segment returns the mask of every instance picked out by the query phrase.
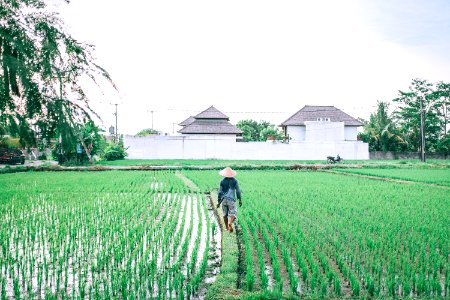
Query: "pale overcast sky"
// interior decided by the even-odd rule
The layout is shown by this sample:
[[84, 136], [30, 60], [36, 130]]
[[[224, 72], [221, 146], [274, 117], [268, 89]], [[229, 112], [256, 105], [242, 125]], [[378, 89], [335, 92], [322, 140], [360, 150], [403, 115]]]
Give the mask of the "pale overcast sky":
[[389, 101], [396, 97], [399, 89], [406, 90], [413, 78], [423, 78], [433, 81], [450, 81], [450, 1], [442, 0], [373, 0], [245, 1], [205, 1], [71, 0], [70, 4], [59, 5], [59, 10], [68, 30], [78, 40], [95, 45], [97, 62], [109, 71], [119, 89], [118, 94], [105, 87], [104, 95], [95, 94], [92, 105], [100, 114], [106, 128], [114, 124], [114, 106], [108, 103], [119, 103], [119, 133], [133, 134], [141, 129], [152, 127], [152, 109], [154, 128], [169, 133], [180, 128], [172, 125], [213, 105], [228, 115], [234, 124], [241, 119], [267, 120], [278, 125], [305, 105], [333, 105], [355, 117], [367, 118], [374, 111], [377, 100]]

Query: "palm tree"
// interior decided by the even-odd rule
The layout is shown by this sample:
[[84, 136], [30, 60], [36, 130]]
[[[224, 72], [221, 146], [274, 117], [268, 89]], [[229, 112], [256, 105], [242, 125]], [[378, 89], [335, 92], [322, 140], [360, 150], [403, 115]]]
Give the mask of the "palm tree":
[[403, 150], [406, 144], [405, 140], [402, 137], [399, 130], [395, 124], [392, 116], [388, 112], [389, 105], [387, 102], [377, 101], [377, 111], [371, 114], [368, 122], [364, 126], [364, 132], [359, 136], [362, 140], [369, 143], [369, 151], [396, 151]]

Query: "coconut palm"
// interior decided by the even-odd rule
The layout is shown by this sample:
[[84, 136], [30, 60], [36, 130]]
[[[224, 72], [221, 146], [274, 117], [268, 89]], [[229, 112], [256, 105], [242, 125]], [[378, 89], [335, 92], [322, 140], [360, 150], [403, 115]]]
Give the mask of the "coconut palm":
[[369, 143], [369, 151], [395, 151], [402, 150], [406, 144], [400, 133], [400, 132], [395, 123], [392, 116], [388, 112], [389, 105], [387, 102], [377, 101], [377, 111], [371, 114], [369, 121], [365, 123], [363, 133], [359, 135], [362, 140]]

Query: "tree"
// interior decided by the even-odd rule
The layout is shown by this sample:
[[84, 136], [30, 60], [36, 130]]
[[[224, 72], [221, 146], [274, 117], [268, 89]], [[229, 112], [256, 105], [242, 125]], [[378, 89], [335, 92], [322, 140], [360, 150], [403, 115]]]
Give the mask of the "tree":
[[399, 151], [404, 149], [406, 145], [392, 116], [388, 114], [389, 103], [380, 101], [377, 101], [377, 111], [371, 114], [369, 121], [364, 123], [364, 132], [359, 135], [361, 139], [369, 144], [369, 151]]
[[244, 141], [266, 141], [269, 135], [273, 138], [278, 140], [283, 138], [281, 131], [272, 124], [266, 121], [262, 121], [258, 122], [254, 120], [241, 120], [236, 125], [243, 133], [243, 137]]
[[450, 114], [450, 83], [445, 83], [441, 81], [436, 84], [437, 88], [436, 94], [436, 98], [439, 98], [440, 100], [442, 115], [442, 127], [441, 136], [436, 146], [436, 151], [450, 153], [450, 130], [449, 126]]
[[144, 129], [140, 131], [135, 135], [141, 137], [152, 135], [159, 135], [162, 133], [158, 131], [150, 128], [145, 128], [147, 129]]
[[407, 144], [407, 150], [412, 151], [436, 151], [436, 147], [440, 139], [442, 138], [444, 117], [442, 111], [442, 107], [443, 101], [441, 97], [443, 93], [439, 88], [439, 84], [434, 84], [422, 79], [413, 79], [408, 92], [399, 91], [399, 97], [393, 100], [398, 106], [396, 114], [396, 119], [400, 125], [401, 131]]
[[52, 138], [59, 137], [62, 143], [63, 153], [70, 152], [72, 140], [78, 140], [87, 153], [87, 146], [83, 140], [83, 135], [80, 129], [96, 115], [89, 106], [89, 99], [85, 90], [81, 83], [84, 78], [89, 78], [97, 84], [99, 77], [104, 78], [114, 86], [108, 73], [94, 62], [92, 55], [92, 46], [80, 43], [63, 30], [63, 23], [56, 14], [46, 10], [48, 4], [43, 0], [3, 0], [0, 9], [0, 127], [8, 128], [11, 133], [19, 135], [24, 146], [36, 144], [34, 133], [38, 132], [40, 137], [49, 142]]
[[242, 134], [244, 141], [258, 141], [259, 139], [259, 135], [258, 122], [253, 120], [241, 120], [235, 125], [243, 132]]
[[[96, 155], [101, 156], [107, 146], [106, 138], [101, 134], [102, 130], [92, 121], [89, 121], [82, 125], [76, 123], [76, 132], [80, 133], [81, 137], [77, 139], [72, 139], [65, 142], [63, 151], [64, 155], [61, 155], [61, 144], [54, 145], [53, 152], [53, 156], [58, 159], [60, 163], [70, 164], [92, 162], [92, 157]], [[81, 149], [81, 153], [77, 152]], [[81, 145], [84, 144], [84, 147]]]
[[282, 140], [284, 136], [283, 135], [283, 134], [276, 126], [272, 124], [268, 124], [266, 127], [262, 128], [261, 127], [260, 138], [261, 141], [265, 141], [269, 139], [276, 140]]
[[107, 145], [102, 156], [103, 159], [108, 161], [119, 160], [123, 160], [128, 155], [125, 151], [129, 148], [124, 148], [123, 138], [121, 137], [120, 136], [118, 143], [116, 143], [112, 141]]

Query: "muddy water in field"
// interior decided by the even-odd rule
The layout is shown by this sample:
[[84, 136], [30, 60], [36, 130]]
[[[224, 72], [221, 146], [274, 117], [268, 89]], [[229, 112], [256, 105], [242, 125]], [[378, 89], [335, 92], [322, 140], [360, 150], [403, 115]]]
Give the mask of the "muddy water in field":
[[216, 216], [214, 211], [211, 205], [212, 205], [211, 200], [208, 195], [207, 201], [208, 215], [211, 222], [211, 228], [213, 229], [210, 233], [210, 242], [211, 240], [210, 252], [208, 258], [208, 262], [209, 272], [207, 271], [205, 282], [207, 283], [211, 283], [215, 281], [216, 277], [220, 270], [220, 266], [222, 253], [222, 234], [218, 220], [217, 221], [218, 216]]
[[[191, 197], [185, 196], [184, 195], [181, 199], [182, 203], [181, 210], [179, 214], [178, 219], [175, 235], [179, 234], [181, 230], [181, 242], [176, 247], [175, 251], [175, 255], [171, 256], [170, 261], [170, 265], [172, 265], [178, 258], [180, 254], [183, 242], [186, 238], [187, 233], [189, 226], [189, 220], [187, 217], [187, 213], [191, 211], [190, 210]], [[183, 226], [182, 228], [180, 227]]]
[[[16, 261], [13, 268], [5, 268], [0, 260], [1, 269], [0, 278], [5, 280], [5, 291], [1, 291], [1, 294], [5, 293], [7, 298], [14, 299], [15, 295], [14, 281], [18, 282], [21, 297], [43, 299], [48, 293], [63, 293], [67, 296], [73, 295], [79, 297], [80, 293], [80, 285], [85, 287], [84, 292], [87, 295], [95, 280], [105, 282], [108, 278], [107, 274], [103, 271], [93, 273], [96, 258], [103, 248], [108, 246], [109, 241], [102, 240], [98, 227], [96, 238], [90, 239], [88, 245], [83, 244], [84, 237], [87, 233], [88, 229], [83, 226], [76, 228], [68, 228], [76, 231], [74, 238], [67, 234], [55, 243], [55, 235], [47, 232], [45, 228], [38, 225], [33, 241], [26, 239], [17, 234], [17, 229], [12, 228], [9, 255], [11, 260]], [[45, 199], [39, 199], [32, 207], [26, 218], [31, 214], [41, 214], [47, 217], [52, 216], [53, 230], [58, 231], [59, 220], [55, 218], [57, 207], [47, 205]], [[65, 256], [65, 250], [71, 243], [69, 254]], [[102, 208], [100, 207], [97, 215], [101, 215]], [[98, 288], [103, 291], [103, 282]], [[13, 240], [19, 240], [18, 244], [13, 242]], [[17, 262], [23, 265], [18, 267]], [[20, 222], [19, 217], [16, 221]]]
[[298, 282], [296, 292], [300, 295], [301, 295], [303, 291], [304, 285], [300, 278], [299, 279], [300, 275], [299, 272], [294, 272], [294, 275], [297, 279], [298, 277]]
[[270, 291], [272, 291], [274, 286], [273, 271], [273, 270], [270, 264], [270, 261], [265, 261], [265, 274], [267, 275], [268, 279], [268, 284], [267, 289]]
[[[183, 243], [188, 239], [188, 246], [183, 265], [181, 271], [184, 276], [188, 276], [188, 272], [187, 267], [192, 260], [195, 260], [194, 269], [190, 272], [198, 272], [201, 262], [206, 250], [208, 234], [209, 236], [209, 247], [207, 265], [205, 277], [199, 289], [190, 299], [201, 299], [205, 298], [207, 285], [215, 281], [216, 277], [220, 270], [221, 252], [221, 235], [220, 228], [215, 214], [211, 206], [209, 198], [202, 199], [193, 194], [190, 194], [177, 201], [182, 201], [181, 209], [178, 215], [171, 218], [178, 218], [177, 225], [174, 236], [181, 232], [181, 239], [178, 245], [170, 245], [167, 249], [173, 249], [175, 254], [170, 257], [170, 266], [176, 262], [181, 254]], [[154, 281], [153, 296], [157, 297], [159, 293], [157, 286], [157, 280]], [[176, 298], [177, 294], [173, 291], [171, 295], [167, 289], [166, 296]], [[207, 233], [207, 217], [211, 223], [211, 228]], [[199, 238], [197, 251], [194, 251], [197, 237]], [[158, 260], [162, 257], [163, 253], [161, 251], [158, 255]], [[192, 227], [189, 235], [189, 229], [192, 220]], [[205, 204], [208, 212], [205, 215]], [[184, 218], [184, 226], [180, 227], [183, 223]], [[199, 197], [207, 197], [203, 195]], [[199, 231], [199, 223], [201, 224]]]
[[[100, 270], [95, 271], [98, 256], [109, 246], [111, 241], [102, 239], [100, 232], [97, 233], [97, 238], [91, 241], [94, 247], [83, 245], [84, 237], [88, 235], [87, 228], [83, 227], [77, 229], [75, 240], [68, 235], [61, 240], [60, 254], [53, 265], [51, 261], [51, 246], [46, 229], [38, 230], [35, 242], [31, 244], [22, 244], [18, 231], [12, 228], [8, 250], [15, 256], [22, 257], [34, 256], [35, 260], [32, 264], [26, 257], [24, 263], [31, 266], [32, 271], [27, 267], [25, 277], [16, 269], [12, 270], [1, 264], [0, 275], [5, 278], [5, 289], [7, 298], [14, 299], [14, 288], [13, 277], [18, 278], [22, 297], [26, 295], [44, 299], [46, 293], [63, 293], [80, 297], [80, 285], [84, 287], [86, 298], [97, 281], [100, 292], [104, 291], [106, 284], [111, 293], [112, 286], [109, 278], [112, 271]], [[189, 264], [190, 259], [195, 259], [195, 272], [197, 272], [206, 248], [207, 237], [209, 234], [209, 247], [206, 274], [194, 299], [203, 299], [206, 294], [207, 285], [214, 282], [220, 269], [221, 253], [221, 231], [208, 197], [198, 202], [197, 195], [193, 194], [180, 195], [157, 192], [152, 195], [148, 208], [154, 207], [155, 203], [159, 201], [161, 213], [151, 222], [152, 226], [146, 228], [138, 242], [138, 246], [142, 253], [152, 249], [155, 236], [153, 229], [155, 225], [166, 220], [170, 222], [177, 222], [173, 235], [181, 235], [179, 245], [173, 245], [174, 240], [170, 238], [166, 250], [172, 253], [169, 261], [162, 271], [162, 257], [168, 253], [162, 253], [162, 249], [156, 249], [153, 256], [157, 258], [157, 275], [163, 272], [174, 263], [180, 252], [183, 241], [188, 240], [188, 249], [183, 265]], [[141, 253], [133, 256], [131, 252], [119, 261], [119, 269], [126, 269], [127, 262], [131, 261], [132, 268], [144, 259], [148, 261], [151, 256], [143, 257]], [[49, 214], [58, 208], [46, 205], [45, 201], [34, 207], [31, 213]], [[73, 241], [71, 248], [72, 252], [63, 261], [62, 270], [58, 271], [58, 261], [63, 253], [63, 247]], [[146, 295], [158, 296], [157, 283], [156, 279], [152, 290], [147, 290]], [[194, 241], [199, 235], [199, 246], [194, 254]], [[113, 266], [116, 262], [114, 257], [110, 257], [108, 265]], [[45, 278], [44, 259], [48, 270], [48, 279]], [[211, 229], [207, 232], [207, 218], [211, 223]], [[180, 207], [178, 212], [173, 206], [180, 201]], [[177, 296], [174, 292], [170, 295], [167, 288], [166, 296], [171, 297]], [[188, 230], [192, 219], [192, 231], [188, 236]], [[114, 241], [119, 233], [114, 233], [110, 238]], [[133, 250], [135, 246], [126, 244], [127, 249]], [[99, 216], [104, 204], [99, 203]], [[201, 220], [202, 224], [199, 232], [198, 225]], [[182, 266], [182, 270], [186, 275], [186, 269]], [[166, 216], [161, 214], [167, 209]], [[59, 225], [57, 219], [54, 228]], [[143, 223], [147, 220], [138, 219]], [[127, 235], [128, 231], [121, 233]], [[15, 272], [14, 277], [10, 272]]]
[[[190, 200], [192, 201], [191, 206], [193, 207], [193, 211], [188, 210], [187, 220], [193, 219], [193, 224], [191, 237], [188, 248], [187, 254], [187, 258], [189, 258], [189, 261], [198, 257], [202, 257], [204, 250], [204, 246], [205, 242], [203, 237], [201, 235], [202, 232], [198, 233], [200, 218], [202, 222], [201, 230], [206, 226], [201, 203], [200, 204], [200, 216], [198, 210], [198, 201], [197, 197], [194, 197]], [[196, 238], [200, 233], [200, 241], [199, 246], [196, 253], [192, 253], [194, 249]], [[187, 275], [187, 270], [188, 269], [184, 268], [183, 275]], [[206, 235], [205, 238], [206, 240]], [[202, 242], [203, 239], [203, 244]]]
[[220, 271], [221, 258], [222, 252], [222, 235], [221, 231], [220, 226], [216, 218], [213, 209], [208, 209], [210, 220], [215, 223], [215, 225], [210, 237], [211, 243], [210, 253], [208, 259], [208, 268], [205, 280], [205, 283], [211, 283], [215, 281], [217, 275]]
[[[203, 284], [202, 283], [198, 292], [190, 299], [204, 299], [206, 295], [207, 291], [207, 287], [215, 281], [217, 276], [220, 271], [221, 258], [222, 252], [222, 234], [218, 220], [216, 215], [212, 207], [212, 203], [209, 195], [206, 195], [206, 203], [208, 210], [207, 216], [211, 222], [210, 241], [210, 245], [207, 264], [206, 272]], [[202, 236], [206, 244], [206, 235]]]
[[[158, 250], [157, 259], [157, 263], [156, 263], [158, 270], [161, 266], [164, 253], [163, 252], [162, 253], [163, 249], [161, 246], [160, 249]], [[174, 210], [170, 209], [167, 213], [166, 218], [170, 219], [172, 218], [174, 219], [179, 217], [177, 216], [172, 214], [176, 213]], [[166, 199], [167, 203], [168, 202], [172, 200], [172, 197], [175, 198], [178, 196], [175, 194], [167, 194]]]

